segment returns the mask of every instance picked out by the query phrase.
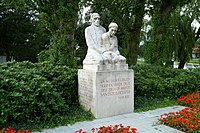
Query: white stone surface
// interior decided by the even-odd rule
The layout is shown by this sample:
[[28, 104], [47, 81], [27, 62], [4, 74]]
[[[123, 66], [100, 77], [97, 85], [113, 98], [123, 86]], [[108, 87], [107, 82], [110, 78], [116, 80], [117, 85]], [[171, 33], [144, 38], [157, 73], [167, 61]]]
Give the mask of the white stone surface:
[[112, 22], [108, 27], [109, 29], [109, 31], [103, 34], [102, 35], [101, 40], [102, 38], [102, 44], [101, 44], [103, 51], [102, 55], [104, 62], [104, 64], [115, 63], [113, 64], [118, 63], [124, 63], [125, 65], [126, 61], [126, 58], [121, 55], [120, 54], [120, 53], [118, 49], [118, 40], [116, 36], [115, 35], [117, 31], [118, 27], [118, 25], [117, 24]]
[[109, 71], [123, 70], [128, 70], [128, 64], [109, 64], [107, 65], [83, 65], [83, 69], [91, 70], [100, 71], [106, 71], [111, 70]]
[[103, 64], [103, 59], [101, 55], [102, 54], [101, 43], [101, 38], [102, 34], [106, 32], [106, 29], [100, 25], [100, 17], [98, 13], [94, 13], [92, 14], [91, 15], [91, 20], [92, 24], [85, 29], [85, 37], [88, 48], [86, 56], [84, 60], [83, 59], [83, 64]]
[[104, 71], [99, 71], [93, 70], [81, 69], [78, 71], [79, 93], [79, 99], [80, 103], [84, 106], [86, 110], [91, 110], [91, 111], [96, 118], [101, 118], [123, 114], [133, 112], [134, 106], [134, 89], [133, 84], [134, 80], [133, 75], [133, 70], [126, 70]]
[[[181, 110], [185, 108], [184, 106], [170, 106], [172, 107], [161, 108], [151, 111], [140, 113], [132, 113], [115, 116], [106, 118], [98, 119], [96, 119], [92, 121], [88, 121], [78, 122], [72, 125], [62, 126], [60, 127], [47, 130], [45, 130], [38, 132], [32, 132], [35, 133], [72, 133], [76, 130], [80, 129], [80, 128], [89, 133], [91, 133], [91, 129], [94, 128], [98, 128], [101, 126], [106, 126], [118, 124], [122, 124], [125, 126], [129, 126], [133, 127], [137, 129], [137, 133], [185, 133], [164, 125], [155, 125], [156, 122], [157, 124], [158, 119], [161, 114], [172, 112], [176, 112]], [[155, 114], [157, 116], [155, 117], [149, 117], [149, 113]]]
[[134, 101], [133, 74], [133, 70], [128, 70], [128, 64], [126, 64], [126, 58], [121, 55], [118, 49], [118, 41], [115, 35], [119, 26], [115, 23], [110, 23], [108, 33], [100, 24], [100, 17], [98, 13], [94, 13], [90, 15], [92, 24], [85, 29], [85, 35], [86, 41], [88, 48], [86, 56], [83, 62], [83, 69], [78, 71], [79, 98], [80, 103], [85, 107], [85, 109], [89, 110], [93, 113], [96, 118], [100, 118], [112, 116], [132, 112], [134, 107]]
[[92, 13], [91, 16], [91, 25], [86, 28], [85, 31], [85, 35], [86, 43], [88, 47], [86, 56], [84, 60], [83, 61], [83, 65], [101, 65], [106, 64], [104, 65], [110, 64], [114, 64], [121, 63], [125, 64], [126, 63], [126, 59], [124, 56], [120, 55], [120, 53], [118, 49], [118, 40], [116, 36], [115, 35], [117, 31], [118, 27], [118, 25], [117, 24], [112, 22], [108, 27], [109, 29], [107, 33], [106, 30], [106, 29], [100, 25], [100, 15], [97, 13]]

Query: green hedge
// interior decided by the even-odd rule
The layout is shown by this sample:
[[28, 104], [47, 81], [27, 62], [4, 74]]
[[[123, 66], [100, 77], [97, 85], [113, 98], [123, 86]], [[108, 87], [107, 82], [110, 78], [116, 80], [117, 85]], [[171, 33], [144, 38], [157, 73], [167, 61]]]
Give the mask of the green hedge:
[[12, 125], [13, 121], [15, 123], [47, 121], [51, 120], [54, 117], [58, 117], [65, 115], [70, 111], [70, 106], [78, 105], [77, 78], [77, 70], [69, 68], [65, 66], [54, 66], [47, 62], [34, 64], [29, 62], [10, 62], [0, 66], [0, 104], [1, 102], [0, 111], [0, 128]]
[[200, 69], [195, 69], [183, 70], [171, 68], [162, 67], [158, 66], [154, 66], [146, 64], [141, 64], [132, 67], [130, 68], [134, 69], [134, 78], [135, 82], [134, 87], [135, 94], [134, 92], [135, 97], [144, 97], [148, 99], [155, 99], [166, 98], [173, 99], [186, 94], [196, 91], [198, 91], [200, 87], [200, 81], [199, 83], [200, 77]]
[[[0, 66], [0, 128], [11, 125], [19, 123], [32, 123], [46, 122], [45, 125], [48, 125], [48, 122], [52, 120], [58, 123], [58, 125], [70, 119], [75, 122], [75, 121], [86, 118], [87, 119], [92, 117], [79, 108], [76, 107], [80, 107], [78, 102], [77, 75], [77, 69], [73, 69], [65, 66], [55, 66], [47, 62], [41, 63], [19, 62], [9, 62]], [[135, 108], [140, 105], [137, 104], [146, 105], [151, 103], [144, 104], [147, 99], [151, 101], [153, 105], [158, 101], [155, 99], [174, 99], [180, 96], [199, 90], [200, 86], [200, 69], [182, 70], [149, 65], [145, 64], [142, 64], [131, 67], [134, 71], [134, 82]], [[62, 116], [68, 117], [65, 120]], [[82, 118], [78, 117], [82, 115]], [[73, 106], [76, 108], [72, 108]]]

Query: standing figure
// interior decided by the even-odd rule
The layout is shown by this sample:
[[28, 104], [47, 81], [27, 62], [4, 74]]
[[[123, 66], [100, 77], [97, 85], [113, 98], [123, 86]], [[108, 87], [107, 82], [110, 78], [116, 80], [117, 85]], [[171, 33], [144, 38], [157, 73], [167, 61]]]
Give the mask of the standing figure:
[[103, 59], [101, 54], [102, 54], [101, 42], [101, 38], [102, 34], [106, 32], [106, 29], [100, 25], [100, 15], [97, 13], [93, 13], [91, 16], [91, 22], [92, 24], [88, 27], [85, 29], [85, 37], [88, 48], [86, 56], [83, 62], [83, 64], [103, 64]]
[[118, 27], [118, 25], [117, 24], [112, 22], [111, 24], [110, 22], [109, 28], [108, 26], [109, 30], [109, 31], [103, 34], [102, 37], [102, 44], [103, 52], [102, 56], [104, 60], [105, 65], [106, 64], [111, 63], [126, 63], [126, 58], [121, 55], [120, 54], [119, 50], [118, 49], [118, 41], [116, 36], [115, 35], [117, 31]]

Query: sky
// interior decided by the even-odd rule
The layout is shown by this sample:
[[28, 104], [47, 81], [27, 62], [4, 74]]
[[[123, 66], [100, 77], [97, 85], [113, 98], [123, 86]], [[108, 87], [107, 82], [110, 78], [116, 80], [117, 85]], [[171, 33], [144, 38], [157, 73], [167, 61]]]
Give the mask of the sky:
[[196, 29], [195, 32], [196, 34], [200, 26], [200, 24], [195, 18], [191, 24], [191, 26], [195, 28]]

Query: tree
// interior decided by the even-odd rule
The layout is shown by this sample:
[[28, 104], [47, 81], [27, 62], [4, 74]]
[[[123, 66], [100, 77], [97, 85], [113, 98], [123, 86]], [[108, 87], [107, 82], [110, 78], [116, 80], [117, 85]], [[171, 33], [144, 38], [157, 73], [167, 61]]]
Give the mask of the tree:
[[200, 38], [200, 27], [199, 27], [195, 37], [195, 41], [199, 40], [197, 39]]
[[40, 18], [42, 22], [43, 20], [43, 26], [47, 28], [49, 30], [50, 34], [50, 46], [47, 50], [40, 53], [39, 57], [40, 61], [48, 60], [49, 61], [54, 64], [64, 64], [70, 66], [75, 67], [76, 65], [74, 58], [74, 52], [75, 48], [74, 47], [75, 43], [74, 40], [74, 36], [76, 24], [78, 8], [78, 4], [79, 0], [61, 0], [63, 1], [57, 0], [49, 0], [45, 1], [39, 0], [35, 0], [35, 1], [38, 6], [38, 10], [40, 15], [39, 20]]
[[169, 40], [170, 39], [167, 35], [169, 27], [170, 15], [177, 7], [181, 7], [186, 4], [190, 2], [190, 0], [185, 0], [181, 1], [175, 0], [162, 0], [158, 1], [150, 0], [149, 3], [150, 12], [150, 16], [152, 16], [151, 25], [153, 27], [150, 31], [150, 37], [147, 45], [146, 46], [146, 55], [145, 57], [146, 61], [152, 64], [157, 64], [161, 65], [165, 62], [169, 61], [172, 57], [167, 54], [166, 48], [168, 48]]
[[27, 60], [29, 60], [35, 62], [37, 61], [37, 55], [41, 49], [40, 48], [41, 40], [38, 42], [39, 39], [35, 39], [37, 36], [36, 29], [35, 31], [37, 24], [36, 19], [36, 15], [34, 11], [34, 5], [33, 1], [29, 0], [26, 1], [18, 0], [13, 1], [9, 0], [8, 0], [1, 1], [0, 6], [0, 53], [7, 56], [6, 57], [7, 61], [11, 60], [11, 57], [18, 61]]
[[40, 34], [37, 27], [38, 26], [38, 22], [36, 19], [37, 15], [34, 9], [34, 4], [32, 0], [23, 1], [21, 0], [17, 0], [13, 1], [9, 0], [5, 0], [1, 2], [0, 9], [0, 53], [7, 56], [6, 57], [7, 61], [11, 61], [11, 57], [17, 61], [29, 60], [30, 61], [37, 62], [37, 55], [41, 50], [43, 48], [42, 46], [45, 41], [48, 42], [48, 36], [44, 38], [44, 34]]
[[84, 33], [85, 28], [89, 26], [89, 24], [87, 23], [79, 23], [79, 24], [76, 29], [75, 34], [75, 42], [76, 52], [75, 54], [78, 59], [77, 63], [78, 61], [78, 64], [76, 65], [81, 66], [82, 66], [82, 63], [85, 58], [85, 57], [87, 53], [87, 46], [85, 38], [85, 31]]
[[174, 46], [174, 51], [175, 59], [176, 59], [180, 62], [178, 67], [179, 69], [183, 69], [184, 66], [187, 61], [189, 61], [192, 53], [192, 48], [194, 47], [195, 41], [195, 31], [196, 30], [192, 29], [191, 24], [193, 20], [189, 16], [183, 15], [185, 16], [175, 16], [174, 20], [180, 19], [180, 20], [173, 23], [176, 23], [176, 27], [173, 27], [173, 38], [172, 42]]
[[191, 24], [194, 19], [199, 17], [199, 6], [200, 5], [196, 4], [196, 0], [193, 0], [192, 2], [181, 8], [181, 7], [176, 10], [172, 15], [171, 20], [171, 24], [172, 26], [170, 34], [173, 35], [173, 40], [172, 38], [171, 42], [174, 46], [173, 45], [174, 51], [174, 57], [180, 62], [178, 68], [182, 70], [186, 62], [190, 60], [192, 55], [192, 48], [196, 47], [195, 46], [196, 39], [195, 32], [196, 29], [193, 28]]
[[139, 52], [139, 48], [140, 40], [141, 30], [143, 23], [143, 19], [145, 12], [145, 0], [136, 0], [135, 3], [135, 7], [134, 11], [135, 17], [135, 21], [133, 26], [130, 31], [132, 36], [131, 39], [131, 41], [129, 51], [130, 55], [129, 53], [128, 60], [129, 64], [131, 64], [135, 65], [137, 61], [137, 59]]

